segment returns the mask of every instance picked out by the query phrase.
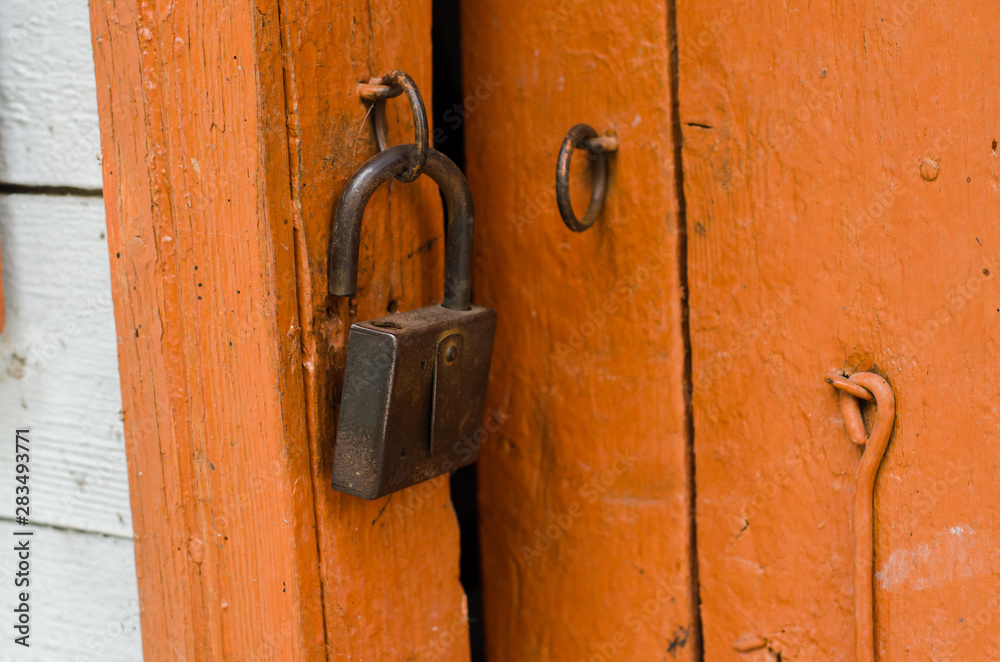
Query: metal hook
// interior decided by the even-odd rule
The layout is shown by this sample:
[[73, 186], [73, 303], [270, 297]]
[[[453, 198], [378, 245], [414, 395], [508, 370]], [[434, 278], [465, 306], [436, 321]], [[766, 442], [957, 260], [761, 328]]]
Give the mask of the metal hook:
[[386, 100], [405, 93], [411, 106], [417, 150], [413, 153], [410, 167], [403, 173], [396, 175], [397, 180], [406, 183], [414, 182], [420, 175], [429, 151], [429, 128], [426, 110], [420, 91], [411, 77], [403, 71], [393, 70], [382, 76], [370, 79], [369, 83], [358, 85], [359, 97], [374, 104], [374, 125], [377, 144], [380, 152], [388, 149], [388, 132], [385, 111]]
[[[895, 420], [895, 397], [891, 387], [881, 376], [863, 371], [848, 378], [838, 374], [828, 375], [825, 380], [839, 390], [840, 407], [849, 436], [855, 444], [865, 446], [856, 480], [855, 501], [855, 582], [856, 662], [874, 662], [874, 588], [873, 579], [874, 565], [873, 510], [874, 488], [878, 470], [887, 448]], [[866, 433], [858, 399], [874, 400], [876, 407], [876, 418], [871, 433]]]
[[[581, 232], [591, 227], [602, 209], [607, 190], [608, 168], [608, 153], [618, 151], [618, 139], [614, 136], [599, 136], [594, 128], [586, 124], [578, 124], [571, 128], [564, 139], [559, 151], [556, 172], [556, 198], [561, 217], [569, 229], [575, 232]], [[569, 187], [570, 162], [575, 149], [586, 149], [595, 161], [593, 183], [590, 202], [582, 220], [578, 219], [573, 210], [570, 198]]]

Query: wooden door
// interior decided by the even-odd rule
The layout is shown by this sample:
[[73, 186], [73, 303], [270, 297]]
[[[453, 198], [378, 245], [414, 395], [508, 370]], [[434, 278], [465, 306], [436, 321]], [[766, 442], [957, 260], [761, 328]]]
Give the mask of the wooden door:
[[[481, 301], [497, 308], [500, 317], [490, 393], [490, 405], [510, 413], [510, 420], [480, 450], [480, 503], [488, 659], [497, 660], [700, 659], [699, 632], [693, 550], [690, 417], [685, 396], [687, 379], [683, 257], [685, 244], [676, 158], [671, 17], [667, 3], [657, 0], [617, 4], [486, 0], [462, 5], [466, 95], [493, 88], [468, 115], [466, 126], [468, 174], [477, 203], [476, 288]], [[568, 129], [581, 121], [618, 136], [621, 146], [611, 163], [610, 193], [602, 215], [590, 231], [572, 234], [559, 218], [553, 191], [557, 151]], [[579, 175], [570, 179], [581, 214], [592, 184], [578, 152]]]
[[[484, 0], [461, 6], [465, 103], [449, 117], [465, 131], [468, 176], [477, 205], [475, 298], [500, 313], [478, 474], [487, 660], [850, 660], [854, 651], [853, 496], [860, 451], [848, 438], [827, 373], [871, 371], [886, 377], [896, 394], [896, 423], [875, 489], [875, 634], [878, 660], [1000, 660], [997, 508], [1000, 416], [990, 375], [1000, 314], [998, 241], [991, 212], [999, 194], [993, 27], [1000, 9], [984, 0], [956, 8], [936, 0], [795, 4], [788, 0], [606, 3]], [[441, 295], [442, 208], [432, 183], [390, 184], [372, 199], [363, 231], [359, 296], [349, 301], [325, 295], [330, 216], [345, 180], [375, 149], [355, 84], [394, 68], [408, 70], [431, 101], [431, 3], [228, 0], [212, 7], [100, 0], [92, 3], [108, 217], [147, 659], [469, 660], [467, 601], [458, 577], [459, 534], [445, 476], [371, 503], [340, 495], [328, 486], [348, 329], [352, 321], [424, 305]], [[574, 235], [561, 223], [553, 195], [556, 152], [568, 129], [581, 121], [618, 138], [605, 207], [593, 229]], [[585, 204], [593, 174], [579, 162], [571, 181], [578, 210]], [[397, 143], [413, 131], [403, 104], [389, 104]]]
[[[340, 494], [329, 488], [335, 414], [350, 322], [427, 304], [443, 287], [441, 203], [432, 182], [387, 185], [369, 204], [362, 242], [360, 295], [352, 300], [326, 298], [326, 249], [332, 210], [347, 178], [376, 148], [355, 85], [397, 67], [413, 74], [430, 103], [430, 1], [356, 3], [232, 0], [207, 4], [97, 0], [91, 6], [104, 158], [104, 177], [146, 660], [403, 660], [429, 655], [456, 661], [468, 659], [466, 600], [458, 579], [458, 532], [448, 495], [448, 477], [372, 503]], [[393, 136], [413, 135], [405, 107], [389, 108]]]
[[758, 2], [678, 2], [680, 109], [687, 216], [697, 492], [698, 552], [706, 660], [853, 660], [852, 501], [860, 451], [849, 441], [825, 372], [870, 370], [885, 376], [896, 393], [896, 425], [877, 480], [875, 495], [875, 635], [879, 660], [990, 660], [1000, 656], [997, 497], [1000, 488], [997, 389], [992, 377], [1000, 319], [997, 207], [998, 134], [997, 41], [991, 34], [1000, 6], [983, 0], [956, 6], [934, 0], [795, 3], [778, 0]]

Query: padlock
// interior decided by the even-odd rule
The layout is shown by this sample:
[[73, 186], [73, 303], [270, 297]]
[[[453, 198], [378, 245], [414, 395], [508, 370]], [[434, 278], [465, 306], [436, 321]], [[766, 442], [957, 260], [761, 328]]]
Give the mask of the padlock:
[[[351, 325], [333, 464], [332, 483], [336, 490], [368, 499], [377, 498], [475, 462], [482, 439], [477, 433], [482, 423], [497, 314], [492, 309], [471, 304], [471, 264], [473, 241], [473, 202], [467, 181], [457, 166], [442, 153], [430, 149], [422, 171], [439, 184], [447, 206], [444, 303]], [[356, 293], [361, 222], [368, 199], [381, 184], [408, 169], [415, 145], [399, 145], [379, 153], [360, 167], [348, 182], [338, 204], [329, 250], [329, 293], [336, 296], [352, 296]]]

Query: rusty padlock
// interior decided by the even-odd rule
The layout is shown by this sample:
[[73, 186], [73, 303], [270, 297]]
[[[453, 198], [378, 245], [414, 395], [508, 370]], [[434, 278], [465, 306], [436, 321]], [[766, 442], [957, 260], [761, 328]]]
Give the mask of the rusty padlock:
[[[334, 489], [371, 500], [472, 463], [478, 455], [478, 443], [472, 441], [482, 421], [497, 316], [495, 310], [471, 304], [471, 265], [473, 241], [473, 203], [467, 180], [457, 166], [442, 153], [430, 149], [422, 171], [439, 184], [447, 206], [444, 303], [351, 325], [332, 476]], [[416, 146], [411, 144], [389, 148], [369, 160], [351, 177], [339, 201], [329, 248], [329, 292], [336, 296], [352, 296], [356, 293], [361, 223], [367, 202], [380, 185], [407, 169]]]

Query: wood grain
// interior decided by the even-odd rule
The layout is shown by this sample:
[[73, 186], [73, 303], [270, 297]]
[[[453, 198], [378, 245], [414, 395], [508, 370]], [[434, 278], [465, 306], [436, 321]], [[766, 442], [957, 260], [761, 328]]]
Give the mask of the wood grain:
[[753, 3], [738, 1], [678, 5], [681, 111], [688, 224], [698, 496], [698, 542], [706, 660], [853, 660], [852, 499], [860, 452], [847, 438], [832, 389], [820, 379], [830, 369], [875, 370], [891, 382], [897, 398], [896, 426], [875, 487], [876, 659], [984, 660], [1000, 655], [997, 526], [1000, 490], [997, 391], [992, 375], [1000, 326], [1000, 234], [994, 217], [1000, 198], [997, 182], [1000, 97], [996, 68], [997, 42], [991, 35], [1000, 7], [982, 0], [957, 7], [933, 0], [889, 4], [817, 2], [806, 8], [781, 0]]
[[[462, 6], [466, 103], [457, 118], [466, 118], [468, 173], [477, 201], [476, 290], [480, 302], [498, 309], [499, 318], [488, 406], [510, 418], [484, 440], [479, 465], [487, 646], [490, 660], [700, 659], [696, 607], [692, 582], [691, 504], [686, 403], [679, 207], [676, 197], [670, 60], [672, 46], [666, 2], [621, 4], [486, 0]], [[574, 235], [561, 223], [554, 196], [556, 156], [566, 131], [581, 121], [617, 134], [622, 148], [612, 159], [608, 206], [589, 231]], [[590, 183], [587, 173], [570, 178], [578, 213], [582, 214]], [[583, 169], [584, 155], [576, 153], [577, 173]]]
[[204, 5], [102, 0], [91, 4], [114, 297], [146, 660], [324, 660], [323, 618], [299, 347], [293, 228], [284, 112], [278, 8], [272, 4], [234, 0]]
[[[330, 489], [337, 412], [350, 324], [356, 319], [370, 319], [442, 301], [444, 224], [440, 197], [433, 182], [424, 177], [412, 184], [388, 183], [369, 203], [362, 230], [358, 295], [350, 300], [327, 296], [327, 251], [332, 215], [346, 179], [376, 151], [370, 120], [355, 85], [396, 68], [408, 72], [416, 82], [428, 107], [432, 100], [430, 0], [402, 3], [397, 0], [329, 2], [283, 2], [284, 38], [290, 51], [286, 98], [290, 131], [291, 176], [299, 272], [299, 290], [310, 441], [329, 656], [334, 660], [436, 660], [459, 662], [469, 659], [466, 598], [458, 579], [459, 548], [458, 527], [450, 500], [447, 475], [370, 503]], [[402, 96], [387, 103], [392, 144], [412, 142], [414, 134], [407, 103]]]
[[[93, 5], [115, 288], [130, 457], [145, 648], [150, 660], [178, 649], [195, 659], [468, 660], [465, 596], [458, 580], [458, 532], [445, 477], [373, 503], [332, 492], [329, 475], [347, 334], [351, 321], [428, 304], [441, 297], [443, 214], [432, 183], [390, 184], [372, 200], [363, 233], [359, 295], [350, 301], [326, 297], [326, 254], [332, 210], [348, 176], [375, 151], [365, 109], [356, 96], [355, 84], [395, 67], [410, 72], [430, 100], [430, 3], [226, 2], [222, 8], [149, 6], [118, 0]], [[390, 103], [390, 128], [396, 143], [409, 139], [408, 111], [401, 100]]]

